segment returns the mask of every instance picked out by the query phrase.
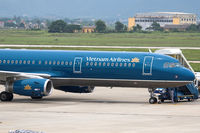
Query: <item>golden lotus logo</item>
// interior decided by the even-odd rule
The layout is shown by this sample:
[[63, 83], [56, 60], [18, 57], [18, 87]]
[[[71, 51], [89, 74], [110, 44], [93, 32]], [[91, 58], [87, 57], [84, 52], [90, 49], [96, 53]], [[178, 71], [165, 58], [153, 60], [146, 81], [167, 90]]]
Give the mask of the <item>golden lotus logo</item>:
[[139, 59], [135, 57], [134, 59], [133, 57], [131, 62], [138, 63], [140, 62], [140, 59]]
[[31, 90], [32, 89], [30, 85], [26, 85], [25, 87], [24, 85], [24, 90]]

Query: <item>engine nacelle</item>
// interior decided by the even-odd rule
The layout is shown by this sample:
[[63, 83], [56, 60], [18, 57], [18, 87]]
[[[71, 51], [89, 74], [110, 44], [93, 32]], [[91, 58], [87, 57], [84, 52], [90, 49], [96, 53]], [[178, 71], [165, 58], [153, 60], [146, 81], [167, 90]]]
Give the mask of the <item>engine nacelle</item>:
[[59, 86], [61, 87], [56, 87], [56, 89], [61, 90], [66, 92], [79, 93], [92, 93], [94, 89], [94, 87], [88, 86]]
[[17, 80], [13, 82], [8, 82], [6, 83], [6, 87], [9, 92], [13, 92], [13, 93], [26, 96], [37, 97], [47, 96], [51, 94], [53, 87], [53, 86], [52, 82], [48, 79], [24, 79], [22, 80]]

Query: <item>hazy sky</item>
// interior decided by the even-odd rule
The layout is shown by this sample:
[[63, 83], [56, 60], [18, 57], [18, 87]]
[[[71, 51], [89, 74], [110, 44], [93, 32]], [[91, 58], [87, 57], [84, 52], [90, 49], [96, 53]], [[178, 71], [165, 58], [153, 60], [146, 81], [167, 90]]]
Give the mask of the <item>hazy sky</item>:
[[180, 12], [184, 12], [195, 13], [200, 15], [200, 0], [0, 0], [0, 16], [13, 16], [15, 15], [20, 16], [24, 15], [33, 16], [57, 16], [73, 18], [84, 17], [96, 17], [94, 18], [103, 17], [114, 17], [121, 16], [125, 18], [128, 17], [134, 16], [135, 13], [142, 12], [173, 11]]

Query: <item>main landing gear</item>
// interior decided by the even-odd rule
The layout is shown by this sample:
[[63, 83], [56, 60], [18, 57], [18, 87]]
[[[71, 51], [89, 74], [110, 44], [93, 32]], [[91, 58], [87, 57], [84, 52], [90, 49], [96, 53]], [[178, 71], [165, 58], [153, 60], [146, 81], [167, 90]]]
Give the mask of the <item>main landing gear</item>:
[[12, 101], [13, 99], [13, 94], [9, 92], [4, 91], [0, 93], [0, 100], [3, 101]]

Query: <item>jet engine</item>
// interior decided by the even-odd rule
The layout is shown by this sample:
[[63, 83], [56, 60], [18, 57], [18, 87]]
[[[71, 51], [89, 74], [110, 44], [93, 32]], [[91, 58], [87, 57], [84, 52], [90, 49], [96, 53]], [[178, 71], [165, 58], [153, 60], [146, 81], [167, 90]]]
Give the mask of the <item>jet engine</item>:
[[17, 80], [13, 82], [8, 82], [6, 83], [6, 87], [8, 92], [12, 92], [16, 94], [27, 96], [31, 96], [33, 98], [42, 98], [43, 96], [47, 96], [51, 94], [53, 87], [52, 81], [51, 81], [48, 79], [25, 79], [21, 80]]
[[60, 87], [56, 87], [56, 89], [61, 90], [66, 92], [79, 93], [92, 93], [94, 89], [94, 87], [88, 86], [58, 86]]

